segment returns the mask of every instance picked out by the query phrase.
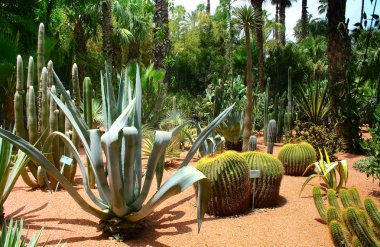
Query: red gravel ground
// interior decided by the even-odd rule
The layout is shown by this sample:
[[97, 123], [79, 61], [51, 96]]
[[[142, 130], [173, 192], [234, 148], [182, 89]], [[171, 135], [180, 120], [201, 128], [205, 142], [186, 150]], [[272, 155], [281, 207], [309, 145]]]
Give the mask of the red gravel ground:
[[[47, 241], [47, 245], [56, 245], [60, 239], [67, 246], [194, 246], [296, 246], [304, 247], [309, 246], [333, 246], [327, 226], [321, 223], [311, 195], [311, 186], [307, 187], [301, 197], [297, 196], [305, 177], [284, 176], [280, 192], [281, 198], [277, 207], [257, 210], [237, 217], [217, 218], [210, 216], [206, 216], [200, 234], [197, 233], [196, 214], [196, 201], [193, 187], [184, 192], [164, 202], [148, 218], [148, 226], [142, 235], [137, 239], [132, 241], [120, 242], [106, 239], [97, 231], [98, 219], [83, 211], [65, 191], [54, 193], [38, 190], [30, 190], [20, 178], [5, 204], [5, 210], [6, 218], [14, 217], [16, 219], [24, 218], [25, 224], [30, 230], [29, 235], [44, 226], [42, 241]], [[338, 154], [339, 159], [347, 159], [349, 164], [349, 181], [347, 186], [356, 185], [363, 196], [372, 195], [379, 206], [380, 190], [378, 181], [373, 182], [364, 175], [352, 169], [352, 164], [364, 156], [359, 156], [347, 154]], [[81, 186], [80, 173], [76, 178], [78, 191], [87, 198]], [[164, 178], [168, 178], [176, 169], [171, 168], [166, 171]], [[275, 146], [275, 155], [279, 152], [280, 144]], [[259, 149], [264, 150], [265, 146], [259, 145]], [[312, 184], [319, 184], [317, 178]]]

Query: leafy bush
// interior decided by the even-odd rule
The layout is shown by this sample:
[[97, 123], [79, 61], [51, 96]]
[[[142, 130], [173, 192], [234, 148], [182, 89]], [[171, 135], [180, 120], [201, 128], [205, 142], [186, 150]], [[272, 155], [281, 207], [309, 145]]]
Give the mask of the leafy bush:
[[312, 123], [308, 122], [301, 123], [300, 121], [295, 121], [295, 126], [293, 132], [290, 132], [285, 135], [285, 143], [305, 141], [311, 144], [314, 148], [317, 153], [318, 159], [320, 159], [318, 149], [324, 147], [329, 155], [330, 153], [330, 158], [333, 162], [338, 159], [333, 155], [340, 151], [342, 147], [342, 140], [339, 138], [331, 131], [323, 125], [316, 125]]
[[371, 164], [376, 162], [376, 158], [372, 156], [358, 160], [353, 164], [353, 168], [358, 171], [366, 174], [368, 178], [369, 177], [373, 177], [375, 179], [380, 179], [380, 174], [379, 169], [380, 168], [371, 166]]

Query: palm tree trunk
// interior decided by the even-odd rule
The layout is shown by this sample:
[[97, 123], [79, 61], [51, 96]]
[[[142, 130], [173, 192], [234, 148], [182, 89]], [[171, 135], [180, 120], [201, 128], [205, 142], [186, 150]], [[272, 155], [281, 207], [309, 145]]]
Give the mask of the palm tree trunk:
[[169, 79], [168, 66], [165, 67], [164, 60], [168, 53], [170, 48], [169, 31], [169, 23], [168, 18], [169, 14], [168, 9], [168, 0], [155, 0], [155, 8], [154, 19], [155, 27], [153, 31], [155, 44], [154, 51], [155, 69], [165, 69], [166, 72], [164, 82], [168, 82]]
[[280, 44], [283, 46], [285, 46], [285, 11], [286, 5], [285, 0], [281, 0], [280, 2], [279, 9], [279, 21], [282, 25], [282, 27], [280, 31]]
[[110, 65], [114, 65], [113, 59], [114, 55], [113, 45], [112, 38], [113, 29], [112, 20], [112, 4], [110, 0], [103, 0], [102, 3], [102, 27], [103, 49], [103, 54], [105, 59]]
[[307, 21], [307, 0], [302, 0], [302, 6], [301, 23], [301, 39], [304, 39], [307, 35], [307, 27], [306, 29]]
[[347, 80], [346, 79], [347, 63], [350, 51], [350, 43], [347, 29], [345, 26], [345, 18], [346, 0], [329, 0], [328, 3], [327, 15], [328, 23], [328, 45], [327, 49], [328, 61], [328, 73], [329, 93], [331, 104], [332, 104], [331, 119], [332, 124], [337, 135], [341, 137], [345, 140], [347, 140], [351, 137], [345, 136], [352, 131], [345, 131], [344, 129], [353, 127], [346, 124], [337, 124], [338, 112], [340, 108], [340, 102], [345, 92]]
[[263, 27], [262, 6], [263, 0], [251, 0], [251, 3], [254, 9], [255, 21], [256, 42], [258, 47], [258, 78], [260, 90], [264, 90], [265, 85], [264, 84], [264, 65], [263, 44], [264, 43], [263, 36]]
[[360, 24], [362, 25], [363, 20], [364, 16], [364, 0], [362, 0], [361, 9]]
[[248, 150], [248, 145], [251, 132], [252, 120], [252, 108], [253, 102], [252, 93], [253, 87], [252, 72], [252, 56], [250, 40], [250, 28], [248, 25], [244, 27], [245, 35], [245, 42], [247, 57], [246, 68], [246, 72], [247, 94], [247, 99], [245, 111], [244, 122], [244, 127], [242, 136], [243, 142], [242, 150], [243, 152]]
[[[278, 23], [279, 21], [279, 5], [277, 2], [276, 7], [275, 22]], [[277, 42], [279, 39], [279, 32], [277, 24], [274, 29], [275, 35], [274, 33], [274, 38]]]
[[210, 15], [210, 0], [207, 0], [206, 11], [207, 14]]

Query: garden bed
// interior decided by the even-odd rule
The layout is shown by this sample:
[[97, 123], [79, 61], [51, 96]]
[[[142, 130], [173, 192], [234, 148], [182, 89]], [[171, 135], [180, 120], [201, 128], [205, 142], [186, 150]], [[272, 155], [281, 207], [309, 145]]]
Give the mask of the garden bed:
[[[56, 245], [60, 240], [68, 246], [209, 246], [329, 246], [333, 246], [328, 229], [321, 221], [311, 196], [311, 186], [307, 186], [301, 197], [298, 196], [300, 188], [306, 178], [300, 177], [284, 176], [280, 190], [281, 200], [276, 208], [260, 209], [237, 217], [217, 218], [206, 215], [202, 227], [201, 232], [197, 235], [196, 210], [196, 199], [192, 188], [164, 202], [147, 219], [147, 228], [138, 239], [121, 243], [101, 237], [101, 232], [97, 231], [98, 219], [82, 210], [64, 190], [52, 194], [48, 191], [32, 190], [19, 179], [4, 206], [7, 219], [13, 217], [18, 220], [24, 218], [26, 227], [27, 225], [32, 233], [44, 226], [44, 230], [41, 242], [47, 241], [48, 245]], [[339, 159], [348, 159], [349, 173], [348, 186], [356, 185], [362, 196], [370, 195], [376, 197], [375, 201], [379, 205], [380, 192], [378, 182], [367, 179], [365, 175], [353, 169], [352, 164], [363, 156], [347, 154], [338, 154]], [[77, 189], [81, 194], [85, 194], [82, 188], [79, 172], [74, 180], [78, 183]], [[171, 166], [164, 176], [164, 180], [176, 170]], [[274, 154], [277, 155], [281, 144], [277, 144], [274, 149]], [[258, 145], [259, 149], [265, 150], [264, 146]], [[314, 180], [311, 184], [317, 184], [319, 180]]]

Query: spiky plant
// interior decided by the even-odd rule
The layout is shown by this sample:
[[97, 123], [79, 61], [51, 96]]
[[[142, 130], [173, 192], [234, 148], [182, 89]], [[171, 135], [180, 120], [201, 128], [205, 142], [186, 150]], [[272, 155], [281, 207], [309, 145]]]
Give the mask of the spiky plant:
[[223, 153], [217, 153], [206, 156], [201, 159], [195, 164], [195, 168], [202, 172], [206, 177], [210, 179], [212, 190], [210, 202], [208, 204], [207, 213], [212, 215], [225, 216], [239, 214], [246, 212], [248, 210], [250, 202], [250, 189], [249, 168], [245, 160], [236, 151], [227, 151]]
[[[192, 146], [182, 164], [180, 169], [163, 184], [158, 184], [158, 189], [151, 199], [146, 202], [155, 174], [158, 181], [163, 178], [163, 170], [159, 167], [164, 156], [166, 148], [171, 138], [181, 128], [177, 128], [171, 132], [161, 131], [156, 131], [153, 150], [147, 164], [147, 169], [143, 180], [141, 153], [141, 82], [137, 71], [134, 98], [127, 102], [127, 106], [111, 125], [106, 125], [106, 132], [100, 137], [100, 130], [94, 129], [90, 130], [67, 93], [57, 75], [54, 73], [55, 84], [58, 90], [62, 92], [65, 104], [51, 91], [50, 95], [64, 113], [77, 133], [82, 143], [94, 172], [99, 198], [94, 194], [89, 187], [86, 171], [73, 142], [63, 134], [59, 132], [53, 132], [46, 139], [42, 152], [23, 139], [5, 130], [0, 128], [0, 136], [19, 148], [33, 160], [41, 164], [49, 174], [55, 178], [84, 210], [100, 219], [100, 228], [104, 233], [117, 239], [121, 239], [134, 237], [144, 226], [144, 218], [148, 215], [161, 203], [166, 199], [183, 191], [194, 183], [198, 182], [198, 228], [200, 228], [210, 194], [211, 188], [209, 180], [196, 169], [187, 165], [209, 133], [216, 127], [231, 110], [232, 106], [224, 111], [205, 129]], [[85, 190], [90, 199], [99, 209], [89, 204], [51, 162], [43, 154], [48, 153], [55, 138], [59, 138], [71, 152], [81, 170]], [[102, 150], [106, 157], [107, 174], [103, 166]]]
[[267, 153], [273, 154], [274, 142], [275, 144], [277, 131], [276, 124], [276, 120], [272, 119], [271, 119], [268, 124], [267, 129], [266, 137]]
[[301, 142], [299, 143], [290, 143], [283, 146], [280, 150], [278, 157], [284, 166], [285, 170], [285, 174], [290, 175], [298, 176], [311, 174], [314, 170], [311, 168], [305, 172], [305, 169], [312, 163], [316, 161], [316, 153], [311, 145], [305, 142]]
[[217, 133], [224, 137], [225, 141], [225, 145], [228, 150], [242, 151], [242, 140], [241, 138], [243, 129], [243, 115], [241, 112], [237, 111], [232, 111], [226, 118], [216, 129]]
[[[282, 178], [284, 174], [284, 169], [282, 164], [277, 158], [270, 154], [258, 151], [250, 151], [242, 153], [242, 157], [247, 161], [249, 166], [251, 170], [260, 170], [260, 178], [256, 180], [255, 189], [255, 204], [254, 206], [255, 208], [275, 206], [278, 202], [280, 189]], [[251, 197], [252, 195], [252, 184], [251, 187]]]

